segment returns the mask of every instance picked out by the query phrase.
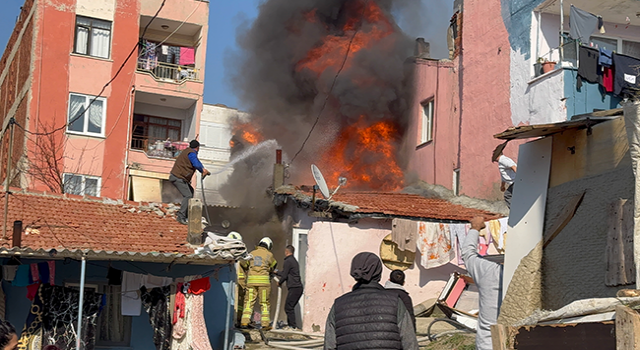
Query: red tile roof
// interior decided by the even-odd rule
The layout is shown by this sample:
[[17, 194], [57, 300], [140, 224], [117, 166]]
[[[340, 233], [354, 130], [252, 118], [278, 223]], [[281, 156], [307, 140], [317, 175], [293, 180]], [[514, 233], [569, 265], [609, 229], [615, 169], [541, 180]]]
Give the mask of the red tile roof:
[[[481, 210], [469, 208], [455, 204], [443, 199], [427, 198], [414, 194], [383, 192], [339, 192], [332, 197], [330, 207], [339, 207], [343, 204], [358, 207], [354, 208], [343, 207], [342, 211], [365, 214], [380, 214], [399, 217], [409, 217], [439, 220], [468, 221], [475, 216], [483, 216], [486, 220], [498, 219], [501, 215]], [[307, 193], [289, 188], [281, 187], [275, 193], [290, 195], [299, 200], [310, 200]], [[318, 193], [319, 198], [323, 197]]]
[[[193, 254], [193, 250], [186, 245], [187, 226], [179, 224], [172, 215], [166, 215], [167, 207], [148, 206], [143, 203], [129, 202], [118, 204], [114, 201], [97, 199], [82, 199], [78, 196], [44, 195], [14, 192], [9, 195], [7, 230], [8, 241], [1, 242], [0, 247], [7, 248], [11, 246], [13, 222], [20, 219], [23, 223], [22, 248], [38, 249], [112, 251], [118, 252], [147, 253], [151, 252], [168, 253]], [[0, 208], [0, 225], [4, 222], [4, 209]], [[5, 193], [0, 193], [0, 207], [4, 204]], [[160, 215], [161, 210], [165, 215]]]

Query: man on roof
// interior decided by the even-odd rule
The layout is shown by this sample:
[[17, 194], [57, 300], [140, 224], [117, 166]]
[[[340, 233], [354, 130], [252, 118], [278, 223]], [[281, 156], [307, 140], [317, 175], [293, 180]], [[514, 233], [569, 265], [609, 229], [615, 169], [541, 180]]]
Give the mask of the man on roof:
[[176, 160], [170, 173], [169, 181], [176, 187], [183, 197], [180, 209], [177, 213], [177, 217], [176, 218], [178, 222], [185, 225], [187, 224], [189, 199], [193, 198], [194, 194], [194, 190], [191, 184], [192, 177], [197, 169], [204, 177], [210, 174], [208, 170], [204, 168], [197, 155], [199, 150], [200, 145], [197, 140], [192, 140], [189, 145], [189, 147], [180, 153]]

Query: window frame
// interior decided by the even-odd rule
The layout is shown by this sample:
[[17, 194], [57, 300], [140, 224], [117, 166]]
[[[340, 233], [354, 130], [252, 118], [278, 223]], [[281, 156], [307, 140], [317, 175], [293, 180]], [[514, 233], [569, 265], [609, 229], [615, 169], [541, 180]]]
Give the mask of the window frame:
[[[74, 30], [73, 53], [78, 55], [97, 58], [102, 59], [111, 59], [111, 54], [113, 30], [113, 22], [107, 20], [96, 18], [78, 15], [76, 15]], [[93, 27], [93, 21], [99, 21], [109, 23], [109, 37], [108, 52], [107, 57], [104, 57], [91, 55], [92, 35]], [[78, 27], [84, 28], [88, 30], [88, 38], [86, 48], [85, 48], [87, 53], [82, 53], [77, 51]], [[78, 18], [82, 18], [87, 20], [91, 23], [88, 25], [83, 25], [78, 23]], [[107, 30], [103, 28], [99, 28], [97, 29]]]
[[[132, 329], [133, 321], [131, 316], [122, 316], [124, 322], [128, 323], [128, 327], [125, 327], [125, 341], [121, 342], [115, 341], [100, 340], [101, 324], [101, 315], [99, 314], [96, 321], [95, 348], [115, 347], [126, 348], [131, 347]], [[106, 290], [107, 284], [98, 282], [93, 282], [89, 283], [85, 283], [84, 290], [88, 289], [94, 291], [95, 293], [106, 294]], [[64, 282], [64, 287], [80, 290], [80, 282]]]
[[[96, 193], [95, 197], [100, 197], [101, 193], [101, 176], [88, 175], [71, 173], [63, 173], [62, 179], [63, 183], [64, 193], [83, 196], [87, 196], [86, 191], [86, 179], [92, 179], [97, 180]], [[68, 176], [78, 176], [82, 178], [81, 187], [81, 194], [71, 193], [67, 192], [66, 189], [67, 182], [66, 177]]]
[[[435, 111], [435, 98], [432, 97], [421, 102], [420, 105], [420, 124], [419, 145], [423, 145], [433, 141], [434, 137]], [[427, 108], [429, 108], [429, 113], [426, 113]]]
[[[107, 112], [107, 99], [104, 97], [100, 97], [78, 93], [71, 92], [69, 94], [67, 110], [67, 122], [66, 133], [71, 134], [94, 137], [105, 137], [105, 133]], [[69, 115], [71, 111], [71, 96], [85, 97], [84, 108], [84, 120], [83, 131], [79, 131], [71, 130], [69, 128], [71, 124], [71, 116]], [[96, 133], [88, 131], [89, 120], [88, 113], [88, 109], [89, 105], [93, 99], [102, 102], [102, 110], [101, 131], [100, 133]]]
[[[168, 137], [168, 130], [174, 130], [178, 131], [179, 138], [175, 140], [171, 140], [178, 142], [182, 139], [183, 132], [183, 128], [184, 120], [181, 119], [169, 118], [137, 113], [134, 113], [132, 126], [131, 133], [132, 131], [131, 149], [140, 149], [138, 148], [133, 148], [133, 131], [138, 127], [143, 127], [143, 133], [142, 137], [147, 140], [147, 146], [150, 142], [149, 129], [150, 126], [162, 127], [166, 129], [166, 134]], [[166, 120], [168, 124], [159, 124], [151, 122], [149, 118], [156, 118]], [[175, 126], [169, 125], [169, 121], [176, 121], [180, 122], [180, 126]], [[144, 120], [140, 121], [136, 121], [135, 118], [140, 117]], [[142, 150], [147, 150], [143, 148]]]

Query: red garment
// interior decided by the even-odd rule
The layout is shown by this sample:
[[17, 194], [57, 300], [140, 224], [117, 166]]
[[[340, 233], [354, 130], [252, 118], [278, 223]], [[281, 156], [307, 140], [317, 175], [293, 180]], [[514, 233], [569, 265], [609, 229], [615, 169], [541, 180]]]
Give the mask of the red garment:
[[32, 280], [34, 283], [38, 283], [40, 281], [40, 277], [38, 265], [37, 263], [32, 263], [34, 264], [30, 264], [30, 268], [32, 279]]
[[[186, 310], [185, 301], [185, 297], [183, 293], [182, 292], [182, 283], [178, 283], [180, 284], [177, 284], [177, 289], [175, 297], [175, 304], [174, 311], [173, 324], [176, 324], [178, 321], [178, 317], [182, 318], [186, 317], [185, 316], [185, 308]], [[180, 315], [178, 316], [178, 311], [180, 311]]]
[[211, 286], [210, 281], [208, 277], [207, 277], [195, 280], [189, 282], [189, 290], [188, 288], [189, 293], [198, 295], [203, 293], [209, 290]]
[[40, 283], [37, 283], [27, 286], [27, 298], [32, 301], [34, 300], [40, 286]]
[[604, 67], [602, 78], [602, 84], [605, 89], [606, 92], [613, 92], [614, 90], [614, 72], [613, 67]]

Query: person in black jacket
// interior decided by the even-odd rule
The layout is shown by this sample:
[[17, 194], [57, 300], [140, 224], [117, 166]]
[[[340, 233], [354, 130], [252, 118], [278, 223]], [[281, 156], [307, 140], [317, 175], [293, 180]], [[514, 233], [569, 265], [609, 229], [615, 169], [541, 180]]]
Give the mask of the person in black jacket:
[[282, 271], [277, 273], [279, 280], [279, 286], [286, 282], [288, 291], [285, 303], [285, 312], [287, 316], [287, 325], [293, 329], [298, 329], [296, 322], [295, 309], [303, 292], [303, 285], [301, 282], [298, 262], [293, 255], [294, 255], [295, 249], [291, 244], [285, 247], [285, 257]]
[[390, 275], [390, 279], [386, 282], [384, 287], [388, 290], [393, 292], [397, 294], [404, 304], [411, 317], [411, 318], [415, 331], [416, 327], [416, 323], [415, 316], [413, 311], [413, 307], [412, 300], [408, 292], [404, 289], [405, 279], [405, 273], [401, 270], [393, 270]]
[[329, 313], [325, 328], [324, 350], [393, 349], [418, 350], [417, 338], [408, 313], [403, 303], [395, 293], [385, 290], [379, 283], [382, 272], [382, 264], [380, 258], [373, 253], [363, 252], [355, 256], [352, 260], [350, 274], [357, 282], [352, 291], [336, 299]]

